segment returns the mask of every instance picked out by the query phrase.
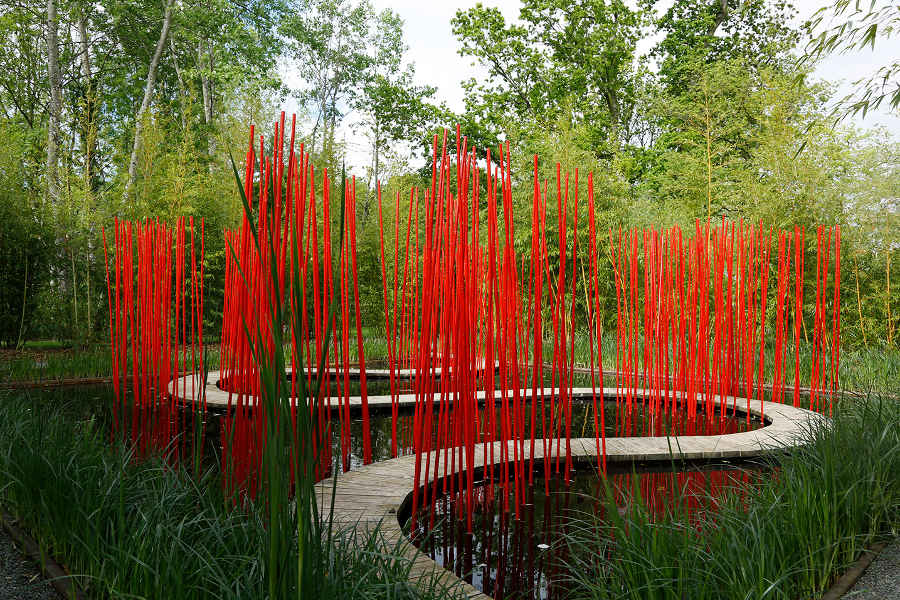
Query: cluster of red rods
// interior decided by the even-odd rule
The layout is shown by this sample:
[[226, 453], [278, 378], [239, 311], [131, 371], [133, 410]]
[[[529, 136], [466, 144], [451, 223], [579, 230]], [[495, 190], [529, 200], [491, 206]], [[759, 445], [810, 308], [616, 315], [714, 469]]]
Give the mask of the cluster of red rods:
[[[349, 469], [350, 443], [351, 302], [355, 322], [356, 354], [359, 367], [363, 429], [364, 462], [371, 463], [371, 445], [357, 269], [355, 179], [343, 186], [343, 198], [332, 199], [332, 184], [327, 169], [321, 173], [321, 206], [317, 206], [315, 170], [302, 146], [295, 154], [293, 119], [286, 165], [284, 112], [274, 134], [274, 153], [266, 157], [263, 138], [259, 137], [259, 155], [254, 148], [254, 128], [246, 156], [243, 193], [255, 215], [259, 246], [254, 242], [251, 218], [245, 213], [239, 230], [224, 232], [229, 250], [226, 261], [226, 293], [223, 316], [220, 367], [222, 387], [229, 391], [229, 415], [223, 434], [229, 441], [222, 445], [236, 483], [255, 489], [261, 448], [266, 438], [265, 420], [258, 417], [262, 408], [256, 352], [273, 353], [271, 325], [272, 312], [278, 303], [289, 302], [290, 324], [292, 412], [307, 405], [314, 425], [313, 453], [321, 458], [317, 467], [319, 477], [326, 475], [331, 463], [332, 410], [336, 410], [340, 420], [340, 445], [344, 470]], [[299, 377], [307, 377], [308, 390], [312, 388], [319, 358], [324, 351], [326, 376], [317, 398], [298, 399]], [[336, 203], [343, 203], [343, 236], [337, 236], [332, 229]], [[300, 306], [295, 306], [294, 281], [312, 289], [302, 289]], [[335, 298], [339, 298], [339, 316], [329, 322], [329, 310]], [[335, 237], [340, 244], [337, 254], [340, 269], [332, 270]], [[331, 328], [329, 348], [323, 348], [327, 328]], [[259, 173], [254, 201], [254, 179], [258, 163]]]
[[[488, 464], [483, 475], [490, 490], [494, 481], [511, 482], [514, 493], [503, 498], [517, 512], [538, 468], [548, 488], [552, 470], [570, 476], [573, 395], [591, 400], [599, 468], [605, 468], [604, 370], [602, 313], [616, 304], [615, 370], [607, 376], [618, 408], [629, 414], [637, 402], [655, 414], [686, 414], [688, 418], [721, 419], [766, 398], [782, 402], [790, 386], [793, 404], [800, 405], [801, 382], [809, 372], [809, 407], [830, 412], [838, 381], [840, 322], [840, 229], [820, 227], [816, 231], [815, 305], [811, 333], [804, 317], [805, 230], [774, 231], [742, 223], [697, 223], [693, 229], [597, 231], [593, 173], [585, 184], [556, 168], [554, 203], [550, 180], [541, 180], [535, 155], [530, 215], [519, 215], [530, 227], [530, 250], [516, 247], [512, 161], [508, 144], [480, 155], [457, 130], [454, 159], [446, 137], [434, 137], [431, 185], [411, 190], [405, 212], [398, 192], [393, 200], [394, 226], [386, 253], [381, 186], [377, 187], [384, 324], [392, 402], [391, 456], [402, 453], [403, 438], [411, 438], [417, 460], [413, 510], [445, 493], [465, 490], [469, 528], [478, 450]], [[269, 155], [251, 127], [242, 187], [250, 209], [236, 231], [226, 231], [226, 292], [221, 336], [220, 385], [231, 393], [223, 440], [237, 483], [252, 488], [266, 429], [260, 411], [259, 353], [273, 353], [272, 310], [281, 305], [288, 311], [291, 372], [287, 375], [295, 400], [291, 410], [309, 409], [320, 477], [326, 475], [336, 450], [344, 469], [350, 468], [350, 422], [355, 411], [362, 411], [363, 463], [372, 459], [357, 263], [356, 179], [341, 181], [336, 200], [328, 169], [318, 174], [302, 145], [295, 153], [293, 121], [288, 144], [283, 113]], [[182, 232], [174, 236], [176, 272], [165, 269], [173, 240], [163, 226], [147, 223], [138, 240], [140, 294], [131, 294], [131, 225], [116, 224], [115, 294], [109, 297], [115, 368], [126, 369], [126, 327], [131, 325], [136, 406], [170, 403], [163, 383], [179, 373], [171, 358], [184, 345], [184, 272], [179, 270], [186, 243]], [[301, 376], [312, 386], [320, 356], [328, 373], [316, 398], [296, 398]], [[411, 384], [415, 400], [411, 432], [401, 413], [400, 388]], [[190, 322], [197, 335], [202, 314], [202, 247], [199, 293], [191, 293]], [[136, 298], [148, 324], [130, 325]], [[332, 447], [332, 420], [336, 413], [341, 439]], [[360, 392], [351, 394], [351, 373], [358, 367]], [[809, 366], [801, 358], [801, 343], [812, 348]], [[329, 322], [329, 308], [338, 301], [338, 317]], [[334, 231], [336, 211], [343, 216], [339, 235]], [[577, 375], [590, 386], [575, 393]], [[170, 293], [173, 276], [176, 288], [174, 315]], [[771, 384], [766, 384], [766, 361], [772, 366]]]
[[[691, 417], [696, 414], [701, 397], [707, 415], [714, 413], [713, 399], [718, 396], [730, 397], [733, 411], [738, 398], [763, 400], [767, 390], [777, 400], [784, 398], [790, 373], [785, 372], [785, 359], [789, 349], [789, 321], [793, 326], [793, 404], [800, 407], [801, 377], [800, 346], [806, 333], [803, 315], [803, 293], [805, 230], [766, 232], [762, 227], [723, 222], [717, 227], [696, 223], [694, 236], [686, 240], [678, 227], [662, 232], [651, 230], [610, 233], [610, 252], [617, 294], [617, 334], [616, 387], [629, 403], [637, 385], [644, 385], [654, 411], [661, 406], [665, 412], [683, 407]], [[830, 414], [838, 379], [840, 315], [840, 228], [817, 228], [816, 302], [814, 316], [809, 409], [824, 411], [826, 394]], [[774, 346], [772, 386], [767, 389], [765, 381], [767, 318], [769, 310], [774, 311]], [[831, 249], [834, 253], [831, 315], [826, 311]], [[774, 274], [775, 306], [767, 306], [772, 270]], [[772, 242], [777, 232], [777, 256], [772, 255]], [[794, 291], [792, 303], [788, 293], [791, 283]]]
[[201, 219], [196, 236], [194, 218], [180, 218], [173, 229], [157, 221], [138, 223], [116, 221], [113, 230], [113, 251], [110, 257], [105, 229], [103, 236], [108, 301], [114, 397], [112, 432], [128, 436], [139, 452], [166, 449], [179, 434], [176, 416], [179, 411], [190, 410], [191, 425], [196, 425], [206, 408], [202, 386], [195, 379], [192, 389], [176, 389], [174, 394], [169, 394], [169, 384], [185, 374], [197, 372], [202, 366], [203, 330], [204, 224]]
[[[576, 170], [573, 179], [557, 170], [555, 184], [557, 247], [547, 251], [548, 182], [538, 178], [538, 157], [534, 157], [530, 256], [517, 256], [510, 153], [508, 146], [499, 148], [496, 165], [489, 150], [484, 158], [484, 198], [478, 154], [457, 134], [456, 165], [451, 164], [445, 137], [438, 157], [435, 137], [432, 186], [422, 192], [425, 217], [421, 244], [417, 228], [414, 261], [422, 277], [414, 279], [411, 350], [416, 400], [415, 424], [417, 464], [413, 501], [413, 527], [419, 501], [465, 489], [467, 518], [470, 526], [476, 447], [480, 445], [487, 466], [483, 475], [489, 489], [495, 480], [513, 481], [512, 503], [517, 515], [540, 458], [546, 489], [553, 469], [568, 479], [572, 464], [571, 440], [576, 336], [586, 333], [598, 468], [605, 469], [605, 449], [603, 393], [601, 249], [597, 239], [593, 176], [587, 175], [587, 266], [579, 253], [579, 210], [584, 197]], [[750, 399], [763, 400], [771, 247], [774, 233], [762, 227], [723, 222], [718, 226], [696, 224], [693, 237], [686, 237], [679, 228], [608, 233], [617, 309], [615, 400], [630, 415], [635, 402], [648, 403], [651, 415], [685, 411], [690, 419], [698, 416], [698, 405], [705, 419], [724, 418], [728, 402], [716, 415], [715, 396], [730, 397], [733, 414], [742, 395], [748, 421]], [[824, 410], [823, 391], [827, 390], [830, 410], [837, 383], [839, 343], [840, 230], [820, 227], [817, 231], [816, 302], [812, 343], [811, 408]], [[794, 403], [799, 403], [804, 230], [778, 233], [773, 398], [784, 398], [791, 242], [794, 256]], [[831, 248], [834, 252], [831, 316], [826, 312]], [[399, 353], [390, 344], [398, 337], [387, 329], [392, 372]], [[479, 233], [483, 205], [486, 209], [487, 232]], [[579, 314], [577, 304], [583, 294], [587, 310]], [[483, 392], [484, 415], [479, 415], [479, 390]], [[385, 298], [386, 327], [392, 321]], [[411, 195], [418, 213], [418, 190]], [[545, 319], [552, 323], [552, 335], [548, 335]]]

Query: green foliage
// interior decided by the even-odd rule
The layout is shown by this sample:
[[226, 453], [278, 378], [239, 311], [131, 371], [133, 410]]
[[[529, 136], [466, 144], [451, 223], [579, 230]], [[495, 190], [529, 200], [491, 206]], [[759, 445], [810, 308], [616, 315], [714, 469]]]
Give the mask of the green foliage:
[[[115, 218], [206, 219], [206, 337], [220, 331], [225, 251], [223, 229], [238, 224], [242, 208], [226, 167], [228, 154], [243, 156], [250, 122], [266, 137], [288, 92], [300, 99], [297, 140], [313, 151], [313, 166], [336, 171], [347, 149], [364, 146], [339, 139], [341, 128], [352, 124], [355, 135], [367, 138], [366, 167], [357, 177], [359, 272], [362, 310], [369, 323], [383, 318], [375, 184], [382, 181], [386, 231], [392, 230], [394, 192], [401, 190], [404, 225], [410, 185], [429, 183], [432, 135], [457, 122], [479, 152], [508, 139], [515, 159], [513, 185], [518, 250], [529, 249], [532, 154], [540, 153], [540, 178], [554, 188], [556, 161], [573, 177], [578, 166], [583, 200], [588, 170], [594, 172], [599, 235], [620, 227], [692, 225], [695, 219], [741, 218], [779, 227], [837, 222], [844, 226], [844, 251], [853, 265], [852, 280], [844, 276], [843, 317], [845, 339], [852, 345], [896, 347], [899, 305], [888, 289], [888, 274], [900, 261], [897, 236], [898, 145], [887, 134], [828, 127], [832, 88], [813, 81], [791, 55], [800, 33], [788, 25], [794, 10], [782, 0], [675, 2], [660, 15], [652, 2], [525, 0], [512, 23], [497, 8], [480, 5], [456, 13], [451, 24], [461, 52], [486, 68], [487, 78], [465, 82], [466, 110], [457, 116], [433, 101], [434, 87], [418, 84], [397, 12], [377, 12], [368, 0], [186, 1], [176, 5], [169, 42], [160, 61], [153, 103], [142, 117], [143, 141], [130, 201], [122, 202], [136, 116], [158, 32], [159, 3], [145, 0], [91, 3], [57, 0], [63, 97], [60, 127], [59, 201], [47, 206], [37, 203], [45, 188], [48, 82], [45, 19], [19, 2], [0, 7], [0, 125], [3, 186], [0, 211], [17, 227], [5, 231], [3, 300], [5, 343], [17, 341], [25, 297], [25, 337], [89, 342], [106, 337], [106, 306], [101, 229]], [[830, 11], [819, 11], [806, 29], [817, 33], [805, 62], [833, 52], [870, 46], [893, 31], [895, 15], [876, 2], [857, 4], [838, 0]], [[274, 67], [280, 59], [301, 75], [290, 91]], [[651, 34], [660, 40], [647, 57], [638, 57], [637, 42]], [[579, 258], [586, 264], [586, 212], [579, 222]], [[550, 202], [547, 224], [556, 229], [555, 202]], [[23, 290], [26, 263], [31, 289]]]
[[300, 101], [308, 107], [315, 119], [311, 134], [310, 150], [321, 151], [327, 161], [335, 160], [334, 145], [336, 128], [342, 117], [345, 105], [357, 95], [365, 80], [365, 75], [373, 59], [366, 50], [374, 12], [368, 0], [312, 0], [304, 3], [304, 10], [288, 15], [282, 25], [282, 32], [289, 37], [290, 48], [298, 66], [304, 85], [300, 92]]
[[9, 346], [18, 344], [32, 334], [39, 292], [47, 283], [50, 272], [53, 239], [49, 239], [41, 223], [44, 216], [39, 195], [26, 187], [24, 166], [13, 152], [15, 148], [25, 146], [23, 129], [13, 123], [0, 121], [0, 138], [12, 142], [7, 146], [0, 146], [0, 253], [0, 321], [0, 343]]
[[737, 61], [711, 63], [694, 61], [688, 78], [693, 82], [681, 93], [676, 95], [661, 93], [654, 98], [650, 108], [664, 128], [656, 144], [659, 160], [649, 179], [656, 200], [681, 217], [682, 222], [698, 217], [714, 219], [739, 213], [746, 200], [746, 192], [737, 181], [754, 149], [757, 120], [763, 109], [752, 94], [755, 82], [750, 78], [743, 62]]
[[710, 63], [739, 59], [745, 62], [745, 68], [755, 71], [765, 68], [781, 70], [790, 64], [790, 52], [799, 39], [799, 33], [788, 25], [796, 12], [788, 0], [676, 0], [658, 20], [657, 26], [663, 37], [653, 50], [653, 55], [660, 60], [660, 78], [671, 91], [678, 92], [691, 83], [691, 70], [695, 61]]
[[108, 347], [99, 346], [95, 347], [74, 349], [63, 347], [44, 348], [47, 344], [27, 343], [18, 351], [5, 354], [0, 369], [0, 382], [30, 382], [49, 381], [79, 378], [88, 378], [111, 377], [110, 351]]
[[[618, 139], [627, 139], [627, 125], [634, 107], [635, 81], [635, 48], [645, 17], [644, 11], [632, 9], [623, 1], [582, 0], [577, 2], [551, 0], [525, 0], [518, 15], [522, 24], [507, 24], [500, 10], [479, 5], [471, 9], [458, 11], [452, 20], [453, 31], [460, 41], [460, 54], [473, 57], [489, 71], [489, 79], [483, 83], [472, 79], [464, 83], [467, 93], [467, 110], [479, 115], [496, 137], [510, 120], [529, 122], [541, 127], [551, 125], [561, 116], [571, 119], [573, 125], [587, 126], [592, 148], [599, 153], [607, 153], [617, 146]], [[493, 145], [493, 140], [476, 140], [479, 145]]]
[[[195, 478], [185, 469], [174, 468], [162, 456], [137, 459], [131, 451], [117, 443], [110, 448], [103, 407], [109, 405], [108, 390], [83, 388], [78, 394], [66, 389], [38, 395], [4, 393], [0, 407], [0, 478], [4, 483], [0, 495], [4, 504], [38, 540], [41, 548], [64, 562], [93, 596], [141, 598], [271, 598], [266, 587], [268, 546], [271, 536], [265, 506], [251, 503], [235, 507], [223, 495], [219, 470], [212, 469]], [[320, 540], [326, 565], [319, 572], [315, 598], [454, 598], [455, 590], [425, 579], [414, 591], [408, 583], [411, 561], [401, 558], [408, 541], [387, 541], [378, 530], [362, 536], [346, 526], [336, 527]], [[288, 540], [288, 564], [296, 567], [296, 538]]]

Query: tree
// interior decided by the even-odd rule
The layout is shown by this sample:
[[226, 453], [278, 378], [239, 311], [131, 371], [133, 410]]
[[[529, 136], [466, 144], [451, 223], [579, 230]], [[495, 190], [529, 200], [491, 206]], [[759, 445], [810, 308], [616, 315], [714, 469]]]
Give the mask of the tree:
[[716, 62], [711, 65], [696, 59], [689, 73], [692, 84], [680, 94], [659, 93], [652, 103], [652, 114], [662, 124], [663, 132], [657, 142], [658, 164], [652, 175], [660, 200], [679, 206], [683, 215], [710, 219], [739, 211], [744, 195], [735, 182], [735, 173], [753, 152], [755, 120], [760, 108], [756, 102], [753, 79], [741, 61]]
[[10, 121], [0, 121], [0, 137], [5, 143], [0, 146], [0, 222], [4, 223], [0, 230], [0, 279], [0, 343], [10, 346], [24, 339], [31, 333], [39, 291], [46, 285], [52, 250], [51, 239], [41, 225], [40, 193], [35, 189], [28, 190], [25, 183], [27, 169], [21, 158], [20, 149], [28, 132], [27, 127]]
[[60, 74], [57, 36], [58, 32], [58, 26], [55, 0], [47, 0], [47, 47], [48, 75], [50, 91], [50, 102], [48, 108], [49, 123], [48, 128], [47, 155], [47, 196], [51, 203], [58, 200], [59, 192], [58, 170], [59, 124], [61, 109]]
[[321, 152], [327, 155], [337, 126], [359, 93], [372, 60], [367, 50], [367, 44], [374, 12], [368, 0], [361, 0], [355, 5], [352, 0], [304, 0], [299, 10], [285, 19], [283, 30], [289, 41], [289, 48], [298, 65], [304, 86], [298, 91], [301, 101], [309, 107], [315, 118], [311, 135], [311, 149], [316, 150], [316, 141], [321, 131]]
[[467, 111], [475, 113], [497, 133], [506, 119], [537, 122], [541, 126], [549, 126], [562, 117], [570, 118], [573, 128], [583, 124], [590, 128], [590, 144], [599, 153], [609, 157], [630, 134], [627, 128], [634, 105], [635, 49], [646, 15], [644, 9], [633, 9], [621, 0], [524, 0], [519, 17], [523, 25], [507, 24], [500, 10], [479, 5], [471, 9], [457, 12], [451, 22], [454, 33], [460, 41], [459, 54], [473, 57], [489, 71], [488, 81], [481, 83], [471, 80], [465, 83]]
[[201, 102], [201, 117], [206, 132], [207, 152], [211, 158], [214, 154], [215, 129], [218, 115], [223, 109], [228, 95], [241, 86], [252, 85], [271, 90], [280, 84], [272, 74], [276, 61], [284, 49], [284, 43], [277, 30], [279, 22], [289, 10], [285, 2], [253, 0], [239, 3], [227, 0], [192, 0], [184, 3], [175, 17], [170, 42], [173, 63], [183, 104], [189, 101], [192, 91], [188, 87], [197, 83]]
[[145, 117], [152, 98], [156, 82], [157, 70], [162, 53], [166, 45], [166, 40], [171, 23], [173, 0], [166, 0], [162, 25], [156, 47], [148, 67], [142, 103], [136, 114], [133, 144], [128, 169], [128, 177], [126, 183], [124, 197], [128, 198], [136, 177], [137, 164], [141, 141], [141, 136]]
[[655, 24], [663, 37], [651, 53], [660, 61], [660, 79], [673, 93], [678, 93], [690, 84], [690, 72], [696, 59], [711, 63], [724, 60], [742, 59], [746, 67], [756, 72], [763, 68], [787, 68], [792, 62], [789, 53], [799, 39], [799, 33], [788, 25], [795, 11], [787, 0], [676, 0]]
[[83, 186], [86, 194], [93, 194], [97, 188], [97, 183], [94, 178], [95, 157], [94, 155], [97, 139], [96, 119], [97, 115], [97, 100], [91, 56], [91, 38], [88, 26], [91, 9], [91, 5], [86, 2], [77, 6], [77, 27], [80, 47], [81, 79], [80, 83], [73, 86], [74, 90], [73, 109], [76, 114], [75, 127], [81, 140], [82, 154], [82, 170]]

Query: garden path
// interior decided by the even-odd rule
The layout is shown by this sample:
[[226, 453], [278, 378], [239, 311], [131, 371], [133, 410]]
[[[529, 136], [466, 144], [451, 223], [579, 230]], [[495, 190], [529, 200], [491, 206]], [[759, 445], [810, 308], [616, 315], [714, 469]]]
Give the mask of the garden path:
[[60, 600], [58, 593], [48, 580], [44, 577], [36, 564], [24, 556], [4, 529], [0, 527], [0, 600]]
[[879, 553], [850, 591], [842, 597], [848, 600], [885, 600], [900, 599], [900, 536]]

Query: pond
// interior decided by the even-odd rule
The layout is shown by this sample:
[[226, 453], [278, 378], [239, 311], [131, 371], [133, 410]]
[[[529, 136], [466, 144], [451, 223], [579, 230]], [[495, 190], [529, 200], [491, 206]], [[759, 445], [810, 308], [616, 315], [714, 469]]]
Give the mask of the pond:
[[[604, 408], [605, 436], [610, 437], [637, 437], [679, 435], [722, 435], [753, 430], [762, 426], [762, 422], [756, 417], [746, 418], [746, 414], [739, 412], [733, 414], [727, 409], [723, 415], [719, 410], [710, 415], [698, 410], [696, 417], [690, 418], [683, 412], [667, 415], [652, 414], [647, 405], [640, 403], [635, 404], [631, 411], [613, 401], [597, 403]], [[379, 461], [391, 458], [392, 417], [388, 410], [370, 411], [370, 428], [373, 460]], [[572, 402], [570, 430], [572, 437], [595, 437], [593, 408], [591, 400], [577, 399]], [[555, 415], [550, 413], [550, 402], [547, 398], [543, 421], [541, 417], [539, 402], [535, 407], [535, 428], [539, 439], [545, 431], [549, 437], [565, 436], [564, 419], [559, 410]], [[398, 415], [398, 447], [401, 455], [413, 452], [413, 434], [414, 416], [412, 408], [401, 408]], [[350, 432], [350, 454], [351, 468], [361, 465], [363, 453], [362, 441], [363, 421], [358, 413], [351, 413]], [[488, 413], [483, 406], [479, 411], [479, 442], [483, 441], [490, 428], [484, 425], [492, 423], [498, 428], [500, 408], [498, 402], [493, 420], [487, 420]], [[531, 403], [524, 403], [523, 410], [529, 420], [531, 412]], [[449, 418], [451, 425], [453, 416], [451, 412]]]
[[[708, 415], [699, 410], [693, 419], [682, 412], [667, 415], [653, 414], [645, 403], [635, 403], [631, 411], [611, 400], [597, 404], [603, 407], [606, 437], [635, 437], [677, 435], [717, 435], [743, 432], [759, 428], [763, 423], [756, 417], [747, 418], [745, 413], [732, 414], [730, 409]], [[203, 441], [202, 457], [205, 463], [214, 465], [221, 459], [224, 427], [231, 417], [221, 412], [208, 412], [204, 417], [189, 410], [178, 410], [165, 415], [153, 415], [157, 426], [155, 434], [159, 439], [174, 439], [172, 447], [183, 457], [190, 457], [193, 440], [189, 433], [195, 430], [195, 423], [202, 423]], [[66, 403], [73, 417], [98, 419], [109, 429], [112, 422], [111, 408], [114, 396], [110, 384], [60, 388], [51, 392], [30, 392], [37, 397], [58, 398]], [[390, 408], [372, 408], [370, 412], [370, 432], [373, 462], [391, 459], [393, 421]], [[363, 465], [363, 420], [359, 408], [350, 411], [349, 439], [345, 442], [348, 467], [353, 470]], [[559, 405], [553, 414], [549, 397], [545, 402], [544, 419], [541, 418], [540, 402], [534, 405], [537, 437], [565, 437], [565, 420]], [[570, 428], [572, 437], [594, 437], [594, 413], [591, 398], [573, 399]], [[414, 411], [412, 407], [401, 407], [398, 411], [397, 427], [398, 455], [413, 453]], [[492, 425], [497, 429], [500, 421], [500, 405], [498, 401], [492, 419], [488, 419], [489, 411], [482, 406], [478, 412], [479, 443], [484, 440]], [[331, 428], [333, 452], [341, 452], [340, 423], [337, 411], [333, 411]], [[526, 402], [522, 405], [523, 413], [530, 419], [532, 403]], [[453, 411], [448, 414], [448, 422], [453, 423]]]
[[[717, 500], [728, 494], [740, 495], [769, 469], [761, 463], [719, 461], [657, 466], [643, 464], [611, 465], [602, 477], [595, 469], [579, 468], [567, 485], [559, 474], [552, 474], [546, 491], [543, 474], [536, 472], [534, 485], [525, 486], [525, 499], [515, 511], [512, 484], [479, 482], [474, 490], [475, 503], [472, 518], [472, 532], [467, 532], [465, 490], [440, 496], [433, 506], [425, 506], [417, 511], [415, 528], [411, 530], [411, 519], [406, 515], [405, 529], [418, 547], [436, 562], [495, 599], [546, 600], [567, 597], [567, 570], [574, 553], [590, 551], [605, 560], [615, 560], [614, 540], [610, 539], [604, 526], [609, 520], [608, 510], [616, 510], [619, 516], [627, 519], [631, 511], [640, 506], [653, 521], [670, 514], [683, 522], [696, 523], [704, 514], [715, 510]], [[589, 547], [568, 543], [572, 536], [591, 539]]]
[[[472, 532], [467, 532], [465, 490], [441, 494], [433, 504], [418, 509], [414, 529], [408, 506], [399, 511], [413, 542], [438, 563], [495, 598], [546, 599], [565, 597], [567, 561], [570, 557], [569, 534], [587, 526], [597, 528], [597, 547], [592, 550], [603, 556], [611, 552], [610, 540], [603, 535], [603, 523], [608, 521], [610, 506], [621, 516], [640, 506], [653, 518], [660, 518], [677, 507], [682, 517], [695, 520], [715, 507], [715, 500], [728, 493], [737, 494], [767, 471], [758, 463], [712, 463], [697, 462], [662, 465], [610, 463], [602, 476], [594, 469], [579, 464], [567, 485], [561, 474], [549, 471], [546, 489], [540, 463], [535, 466], [533, 485], [524, 486], [517, 507], [511, 483], [478, 481], [473, 490]], [[612, 400], [601, 404], [605, 410], [606, 436], [677, 434], [706, 435], [744, 431], [762, 426], [758, 419], [747, 420], [745, 415], [698, 413], [697, 417], [652, 415], [643, 403], [636, 404], [630, 413]], [[189, 433], [199, 418], [203, 435], [200, 458], [203, 465], [216, 469], [221, 463], [223, 426], [230, 417], [222, 414], [197, 415], [188, 411], [177, 411], [157, 421], [160, 427], [169, 428], [173, 461], [191, 462], [194, 445]], [[108, 430], [112, 422], [111, 407], [113, 399], [112, 386], [82, 386], [27, 394], [38, 411], [45, 402], [57, 402], [73, 420], [92, 420]], [[392, 423], [390, 410], [372, 410], [370, 425], [374, 461], [390, 459]], [[592, 437], [594, 417], [591, 401], [573, 402], [571, 435]], [[357, 410], [350, 417], [350, 469], [362, 466], [362, 418]], [[411, 443], [414, 414], [409, 407], [399, 411], [397, 427], [401, 453], [412, 453]], [[335, 414], [332, 450], [339, 452], [341, 443]], [[559, 416], [545, 415], [544, 428], [551, 433]], [[482, 434], [489, 420], [483, 408], [479, 414]]]

